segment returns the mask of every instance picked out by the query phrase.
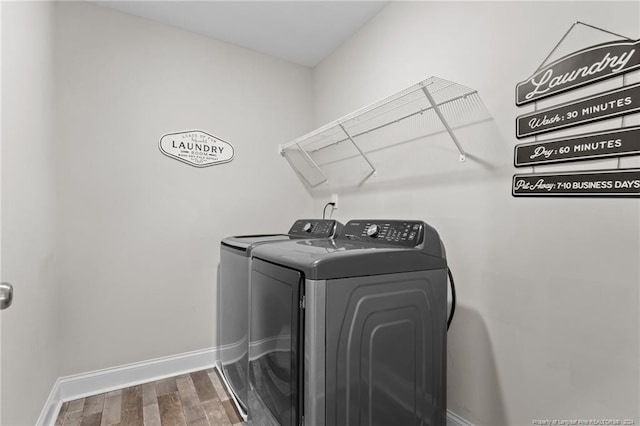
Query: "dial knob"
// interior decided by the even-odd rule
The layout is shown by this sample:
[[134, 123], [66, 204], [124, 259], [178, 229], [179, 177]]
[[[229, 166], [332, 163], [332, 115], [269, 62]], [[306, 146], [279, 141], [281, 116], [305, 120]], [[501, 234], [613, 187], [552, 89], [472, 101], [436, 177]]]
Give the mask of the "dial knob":
[[378, 236], [380, 229], [378, 225], [374, 224], [372, 225], [371, 225], [367, 228], [366, 233], [369, 237], [375, 238]]
[[302, 228], [304, 232], [311, 232], [312, 228], [312, 224], [308, 222], [307, 222]]

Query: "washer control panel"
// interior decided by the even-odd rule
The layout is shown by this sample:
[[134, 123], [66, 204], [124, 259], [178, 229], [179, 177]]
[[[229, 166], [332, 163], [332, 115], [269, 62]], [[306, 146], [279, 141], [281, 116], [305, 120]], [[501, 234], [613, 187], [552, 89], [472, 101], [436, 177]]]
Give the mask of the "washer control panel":
[[299, 237], [318, 238], [328, 238], [336, 236], [340, 229], [339, 223], [335, 220], [300, 219], [293, 224], [288, 233], [290, 235]]
[[346, 239], [366, 241], [378, 241], [382, 243], [397, 245], [407, 247], [414, 247], [419, 245], [423, 242], [424, 227], [424, 223], [420, 221], [386, 220], [354, 220], [347, 223], [344, 228], [342, 235]]

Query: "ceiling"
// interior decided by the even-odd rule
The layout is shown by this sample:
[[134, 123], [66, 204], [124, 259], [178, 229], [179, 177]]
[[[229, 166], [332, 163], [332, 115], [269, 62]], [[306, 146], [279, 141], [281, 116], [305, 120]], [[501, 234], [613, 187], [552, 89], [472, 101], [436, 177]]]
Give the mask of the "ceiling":
[[118, 10], [133, 15], [176, 27], [239, 46], [247, 48], [304, 66], [314, 67], [354, 34], [386, 5], [389, 1], [91, 1], [92, 3]]

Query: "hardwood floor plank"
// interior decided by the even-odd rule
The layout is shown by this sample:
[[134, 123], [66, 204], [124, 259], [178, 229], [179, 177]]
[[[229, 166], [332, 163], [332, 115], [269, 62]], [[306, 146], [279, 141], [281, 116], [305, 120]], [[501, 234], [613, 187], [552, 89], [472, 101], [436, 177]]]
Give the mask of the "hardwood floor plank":
[[143, 410], [142, 389], [142, 385], [138, 385], [123, 389], [122, 398], [121, 419], [121, 423], [125, 425], [138, 426], [143, 426]]
[[229, 399], [229, 397], [219, 377], [215, 371], [207, 373], [210, 379], [218, 397], [222, 402]]
[[156, 393], [158, 397], [172, 393], [178, 391], [176, 383], [176, 377], [172, 377], [155, 382], [156, 389]]
[[84, 406], [85, 401], [85, 397], [80, 399], [72, 401], [69, 402], [68, 410], [66, 411], [70, 412], [77, 411], [82, 411]]
[[102, 414], [101, 410], [100, 412], [88, 415], [83, 414], [82, 419], [80, 425], [83, 426], [100, 426], [101, 422]]
[[212, 368], [198, 373], [207, 373], [202, 375], [207, 378], [214, 390], [214, 398], [203, 402], [203, 408], [211, 425], [227, 426], [231, 426], [232, 422], [228, 417], [219, 395], [219, 392], [225, 400], [229, 400], [229, 396], [226, 391], [218, 374], [216, 369]]
[[217, 397], [213, 400], [203, 402], [203, 408], [205, 411], [208, 421], [210, 425], [221, 426], [231, 426], [232, 424], [228, 418], [224, 409], [220, 401]]
[[142, 385], [137, 385], [123, 389], [122, 394], [122, 412], [135, 410], [137, 411], [139, 407], [142, 407]]
[[67, 411], [65, 418], [63, 422], [63, 426], [79, 426], [81, 422], [82, 416], [82, 411], [80, 410], [77, 410], [73, 411]]
[[234, 404], [226, 390], [223, 384], [223, 381], [217, 369], [213, 369], [213, 371], [209, 371], [208, 374], [211, 380], [218, 395], [224, 395], [221, 398], [220, 396], [221, 402], [229, 420], [233, 425], [242, 424], [242, 419], [237, 410]]
[[203, 419], [206, 421], [206, 415], [197, 394], [196, 389], [190, 375], [187, 375], [176, 379], [176, 382], [187, 424], [192, 425]]
[[186, 423], [181, 404], [178, 392], [175, 392], [164, 395], [158, 397], [158, 403], [162, 425], [181, 426], [186, 426]]
[[140, 404], [140, 410], [134, 409], [128, 410], [122, 412], [121, 424], [129, 426], [143, 426], [144, 424], [142, 407]]
[[84, 417], [88, 417], [94, 414], [98, 413], [102, 413], [104, 405], [105, 394], [99, 394], [86, 398], [85, 401], [82, 416]]
[[143, 407], [146, 407], [152, 404], [157, 404], [157, 398], [156, 387], [153, 381], [142, 385], [143, 403]]
[[69, 402], [64, 402], [62, 405], [55, 423], [55, 426], [62, 426], [64, 419], [66, 415], [69, 404]]
[[121, 419], [121, 414], [122, 390], [117, 390], [119, 391], [110, 392], [105, 395], [105, 399], [102, 418], [101, 422], [101, 426], [109, 426], [119, 424]]
[[205, 371], [198, 371], [190, 374], [195, 387], [199, 400], [203, 402], [215, 399], [217, 395], [212, 382], [207, 372]]
[[161, 420], [158, 402], [157, 403], [157, 399], [154, 403], [150, 404], [144, 406], [143, 410], [143, 414], [144, 426], [162, 426]]
[[239, 415], [233, 402], [229, 399], [226, 400], [221, 402], [228, 418], [231, 422], [233, 425], [240, 424], [242, 423], [242, 419]]

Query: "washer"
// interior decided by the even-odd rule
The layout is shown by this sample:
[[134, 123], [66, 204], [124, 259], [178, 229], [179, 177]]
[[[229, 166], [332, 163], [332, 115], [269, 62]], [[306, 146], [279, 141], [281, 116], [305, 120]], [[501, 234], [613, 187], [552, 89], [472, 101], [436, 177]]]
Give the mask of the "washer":
[[258, 401], [251, 417], [259, 420], [256, 424], [303, 425], [446, 425], [447, 262], [444, 247], [436, 230], [422, 221], [374, 220], [351, 220], [335, 240], [302, 240], [259, 246], [252, 251], [251, 292], [252, 304], [262, 306], [253, 313], [250, 331], [250, 400]]
[[335, 220], [299, 219], [294, 222], [287, 234], [250, 235], [229, 237], [221, 241], [218, 295], [218, 332], [219, 362], [217, 366], [222, 378], [234, 401], [242, 417], [247, 420], [248, 347], [249, 309], [250, 304], [248, 291], [251, 253], [253, 249], [259, 245], [305, 238], [329, 238], [337, 235], [343, 225]]

